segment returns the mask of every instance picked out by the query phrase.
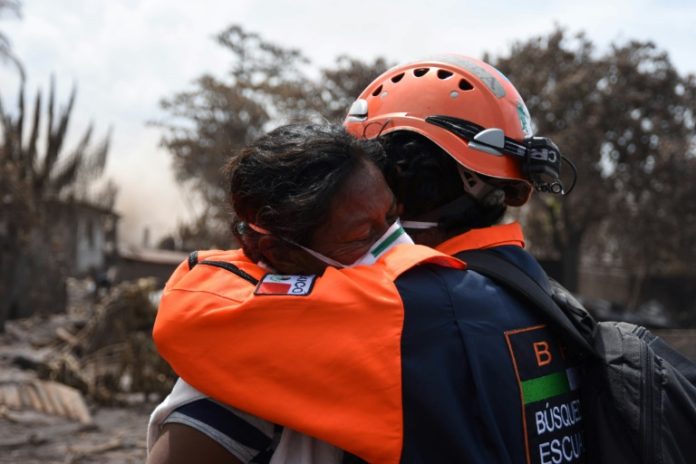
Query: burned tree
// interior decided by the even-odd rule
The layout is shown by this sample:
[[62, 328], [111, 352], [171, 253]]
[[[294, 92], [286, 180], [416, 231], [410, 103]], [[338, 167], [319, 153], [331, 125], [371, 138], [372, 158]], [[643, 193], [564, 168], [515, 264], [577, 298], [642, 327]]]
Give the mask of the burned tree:
[[[103, 200], [105, 207], [111, 207], [113, 202], [113, 186], [108, 184], [105, 191], [98, 191], [95, 186], [103, 171], [108, 153], [110, 134], [93, 144], [93, 127], [89, 125], [75, 147], [69, 151], [64, 148], [76, 96], [74, 88], [67, 102], [60, 110], [56, 109], [55, 85], [52, 78], [47, 103], [44, 109], [41, 91], [37, 92], [30, 112], [25, 105], [25, 84], [21, 81], [16, 111], [10, 112], [0, 98], [0, 186], [3, 204], [0, 227], [0, 327], [8, 317], [44, 310], [51, 306], [59, 310], [67, 255], [66, 244], [52, 234], [58, 205], [63, 211], [75, 202]], [[46, 130], [41, 131], [44, 117]]]

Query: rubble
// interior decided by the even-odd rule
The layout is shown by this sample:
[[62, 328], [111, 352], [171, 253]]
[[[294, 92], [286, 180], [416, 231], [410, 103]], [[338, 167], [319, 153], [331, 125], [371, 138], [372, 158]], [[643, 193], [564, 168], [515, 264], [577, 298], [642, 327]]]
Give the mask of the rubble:
[[154, 280], [143, 279], [120, 284], [98, 299], [83, 283], [72, 281], [68, 286], [72, 301], [66, 313], [31, 317], [27, 319], [8, 321], [5, 334], [0, 334], [0, 462], [112, 463], [143, 462], [145, 458], [145, 430], [149, 413], [159, 399], [170, 391], [176, 376], [158, 355], [150, 336], [156, 312], [153, 296], [157, 294]]
[[28, 381], [9, 381], [0, 383], [0, 417], [16, 422], [23, 421], [22, 416], [18, 413], [28, 411], [69, 418], [84, 424], [92, 424], [92, 419], [90, 413], [80, 392], [68, 386], [55, 382], [35, 380]]
[[0, 357], [10, 361], [14, 366], [34, 371], [40, 379], [61, 383], [79, 390], [88, 399], [102, 405], [114, 405], [126, 403], [131, 394], [138, 393], [146, 396], [166, 394], [172, 387], [174, 376], [166, 363], [159, 357], [151, 340], [151, 331], [156, 311], [149, 295], [155, 291], [153, 280], [142, 279], [135, 282], [126, 282], [116, 287], [100, 302], [93, 305], [91, 310], [83, 309], [44, 318], [33, 318], [7, 323], [7, 329], [10, 345], [0, 349]]
[[62, 464], [69, 463], [92, 464], [143, 464], [146, 459], [145, 442], [147, 419], [153, 405], [145, 404], [126, 408], [99, 407], [93, 410], [93, 424], [87, 425], [65, 419], [55, 418], [49, 423], [36, 423], [30, 424], [0, 419], [0, 464]]

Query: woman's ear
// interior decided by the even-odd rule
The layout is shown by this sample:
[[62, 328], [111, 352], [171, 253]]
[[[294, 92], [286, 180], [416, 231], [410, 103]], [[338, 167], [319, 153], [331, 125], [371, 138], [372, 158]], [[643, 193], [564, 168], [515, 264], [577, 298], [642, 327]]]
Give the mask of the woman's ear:
[[317, 267], [316, 260], [298, 247], [277, 238], [271, 235], [265, 235], [260, 238], [258, 242], [259, 251], [264, 260], [274, 269], [279, 273], [300, 275], [305, 274], [316, 274], [320, 273], [322, 269]]

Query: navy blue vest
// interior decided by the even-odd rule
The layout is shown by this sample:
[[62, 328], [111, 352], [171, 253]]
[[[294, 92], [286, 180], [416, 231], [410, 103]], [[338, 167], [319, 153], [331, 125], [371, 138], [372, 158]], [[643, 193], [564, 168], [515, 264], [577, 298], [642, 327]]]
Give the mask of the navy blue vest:
[[[489, 279], [473, 271], [460, 271], [432, 266], [422, 266], [405, 273], [395, 282], [404, 302], [405, 316], [402, 341], [404, 424], [403, 463], [508, 463], [551, 464], [584, 462], [582, 420], [575, 363], [533, 308]], [[545, 274], [534, 258], [519, 247], [505, 246], [494, 249], [537, 279], [546, 279]]]

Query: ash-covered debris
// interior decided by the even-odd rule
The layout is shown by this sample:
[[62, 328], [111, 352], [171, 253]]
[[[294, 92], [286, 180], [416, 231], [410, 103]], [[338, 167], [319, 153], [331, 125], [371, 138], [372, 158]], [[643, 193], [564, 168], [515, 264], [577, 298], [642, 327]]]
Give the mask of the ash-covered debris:
[[92, 424], [91, 415], [80, 392], [73, 388], [56, 382], [31, 379], [14, 379], [0, 382], [0, 417], [16, 422], [41, 422], [45, 419], [36, 415], [46, 415], [62, 417], [85, 424]]
[[151, 336], [156, 310], [153, 296], [157, 295], [154, 280], [143, 279], [132, 282], [126, 282], [110, 289], [106, 295], [96, 299], [87, 282], [69, 281], [70, 304], [66, 313], [9, 321], [4, 334], [0, 334], [0, 436], [7, 438], [0, 440], [0, 462], [98, 462], [103, 463], [144, 462], [145, 432], [148, 415], [154, 403], [170, 391], [175, 376], [157, 353]]
[[155, 292], [154, 281], [147, 279], [142, 279], [135, 282], [126, 282], [112, 289], [104, 299], [95, 304], [74, 306], [66, 313], [43, 318], [36, 317], [7, 323], [4, 347], [0, 347], [0, 358], [18, 368], [34, 371], [39, 379], [58, 382], [75, 388], [84, 394], [88, 400], [104, 405], [114, 405], [132, 401], [135, 395], [146, 398], [153, 394], [166, 394], [171, 388], [173, 375], [167, 364], [159, 357], [152, 342], [151, 332], [156, 312], [151, 296]]

